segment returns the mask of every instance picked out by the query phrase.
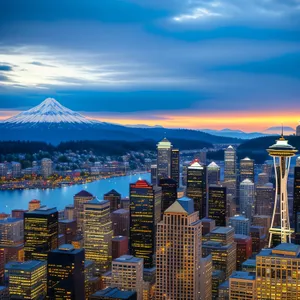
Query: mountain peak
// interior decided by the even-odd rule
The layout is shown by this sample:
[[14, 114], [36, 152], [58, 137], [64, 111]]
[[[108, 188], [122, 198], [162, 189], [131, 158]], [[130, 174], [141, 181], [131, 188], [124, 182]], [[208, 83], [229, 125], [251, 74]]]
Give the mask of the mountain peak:
[[82, 115], [67, 108], [61, 104], [53, 98], [48, 98], [38, 105], [27, 111], [22, 112], [17, 115], [7, 119], [4, 123], [16, 124], [35, 123], [70, 123], [91, 124], [95, 122], [90, 120], [89, 120]]

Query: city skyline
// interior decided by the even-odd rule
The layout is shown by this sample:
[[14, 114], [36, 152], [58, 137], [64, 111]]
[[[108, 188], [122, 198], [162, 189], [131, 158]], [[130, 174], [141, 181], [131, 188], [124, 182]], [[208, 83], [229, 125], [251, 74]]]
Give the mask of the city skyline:
[[89, 1], [83, 4], [53, 1], [49, 3], [20, 3], [17, 13], [15, 0], [6, 3], [0, 14], [1, 41], [0, 50], [0, 120], [36, 105], [47, 97], [54, 97], [64, 105], [82, 113], [91, 118], [113, 123], [157, 125], [173, 128], [184, 127], [197, 129], [204, 128], [219, 129], [228, 128], [249, 131], [261, 131], [281, 123], [294, 128], [300, 120], [295, 111], [299, 108], [299, 72], [297, 66], [300, 50], [299, 37], [299, 5], [295, 0], [284, 3], [274, 0], [266, 2], [255, 1], [250, 3], [235, 1], [155, 1], [145, 0], [141, 5], [138, 0], [110, 1]]

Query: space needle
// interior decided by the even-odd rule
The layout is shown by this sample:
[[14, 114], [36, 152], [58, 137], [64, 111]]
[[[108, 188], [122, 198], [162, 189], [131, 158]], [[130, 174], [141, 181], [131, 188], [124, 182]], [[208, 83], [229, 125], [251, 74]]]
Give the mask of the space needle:
[[[272, 238], [276, 235], [278, 240], [280, 240], [280, 243], [291, 243], [291, 235], [293, 231], [291, 230], [290, 225], [288, 204], [287, 183], [291, 159], [295, 155], [297, 151], [294, 147], [290, 145], [283, 135], [283, 129], [282, 131], [281, 137], [277, 140], [275, 144], [271, 146], [267, 149], [269, 155], [273, 157], [274, 163], [276, 183], [276, 188], [274, 208], [273, 213], [270, 230], [269, 231], [270, 235], [269, 240], [269, 247], [273, 246], [272, 245]], [[281, 217], [275, 222], [276, 215]], [[280, 224], [277, 224], [279, 220]]]

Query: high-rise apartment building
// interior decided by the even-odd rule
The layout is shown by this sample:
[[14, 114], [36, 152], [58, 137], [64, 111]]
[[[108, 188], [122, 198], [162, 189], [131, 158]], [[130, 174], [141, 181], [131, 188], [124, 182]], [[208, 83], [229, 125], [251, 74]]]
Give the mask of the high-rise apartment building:
[[130, 255], [124, 255], [112, 261], [112, 269], [111, 286], [116, 287], [122, 290], [135, 291], [137, 292], [137, 300], [143, 300], [143, 272], [144, 266], [143, 258], [137, 258]]
[[240, 215], [236, 215], [236, 216], [229, 218], [229, 223], [228, 225], [234, 229], [235, 234], [249, 235], [250, 231], [250, 227], [251, 223], [249, 219], [244, 216]]
[[77, 222], [77, 231], [81, 234], [83, 230], [84, 208], [84, 203], [85, 203], [94, 199], [95, 197], [90, 193], [84, 190], [82, 190], [74, 196], [74, 212], [75, 218]]
[[240, 194], [239, 192], [240, 200], [240, 213], [245, 216], [251, 220], [254, 214], [255, 204], [255, 188], [254, 184], [251, 180], [247, 179], [245, 179], [240, 185]]
[[130, 185], [130, 223], [129, 250], [131, 255], [140, 258], [144, 258], [144, 268], [151, 268], [154, 266], [155, 244], [155, 238], [156, 224], [160, 221], [161, 215], [161, 187], [154, 187], [145, 180], [139, 180], [135, 183]]
[[95, 270], [97, 275], [103, 274], [105, 272], [109, 270], [111, 264], [112, 258], [112, 235], [113, 237], [112, 223], [110, 217], [110, 202], [106, 200], [100, 200], [96, 198], [84, 204], [84, 221], [83, 225], [84, 241], [85, 255], [86, 259], [91, 260], [95, 262]]
[[111, 218], [113, 231], [113, 235], [116, 236], [129, 236], [129, 229], [130, 215], [129, 210], [125, 209], [118, 209], [111, 213]]
[[236, 161], [237, 159], [236, 154], [236, 150], [231, 146], [229, 146], [224, 152], [224, 160], [225, 164], [224, 175], [224, 182], [226, 185], [228, 189], [228, 193], [233, 195], [234, 197], [236, 196], [237, 182], [237, 168]]
[[172, 143], [165, 138], [157, 144], [157, 184], [159, 184], [159, 180], [162, 178], [169, 178], [171, 175], [171, 168], [172, 148]]
[[242, 266], [243, 262], [250, 258], [252, 254], [252, 238], [249, 236], [244, 235], [240, 234], [235, 234], [234, 239], [234, 240], [237, 245], [237, 270], [242, 270]]
[[85, 298], [85, 286], [84, 263], [85, 258], [83, 249], [75, 249], [71, 244], [61, 245], [58, 249], [53, 250], [48, 253], [47, 280], [47, 299], [51, 299], [80, 300]]
[[240, 160], [240, 164], [239, 175], [240, 182], [242, 182], [246, 179], [248, 179], [254, 182], [254, 160], [251, 159], [247, 157], [245, 158]]
[[234, 229], [229, 227], [216, 227], [212, 232], [206, 235], [206, 240], [203, 244], [202, 249], [204, 256], [211, 255], [212, 257], [213, 270], [220, 270], [224, 272], [227, 280], [234, 270], [236, 270], [236, 244], [234, 241]]
[[29, 202], [28, 210], [31, 211], [37, 209], [39, 209], [41, 206], [41, 201], [36, 199], [34, 199]]
[[18, 244], [23, 243], [24, 233], [24, 224], [22, 219], [10, 218], [5, 218], [7, 219], [0, 220], [0, 246], [3, 245], [14, 245]]
[[220, 168], [215, 162], [211, 162], [207, 167], [207, 182], [208, 186], [213, 185], [218, 185], [220, 182]]
[[200, 280], [201, 272], [200, 268], [201, 260], [201, 222], [199, 219], [198, 212], [194, 210], [193, 199], [187, 199], [175, 201], [164, 213], [163, 220], [157, 225], [156, 246], [156, 266], [157, 270], [156, 287], [156, 300], [173, 299], [187, 299], [194, 300], [202, 299], [200, 295]]
[[44, 158], [43, 160], [42, 158], [41, 165], [41, 172], [43, 177], [46, 178], [47, 178], [53, 174], [53, 162], [52, 160], [48, 158]]
[[104, 195], [104, 200], [108, 200], [110, 203], [110, 211], [112, 212], [120, 208], [121, 206], [121, 194], [119, 194], [116, 190], [112, 189], [111, 191], [105, 194]]
[[256, 281], [255, 274], [247, 272], [241, 271], [236, 271], [230, 276], [229, 281], [229, 299], [232, 300], [257, 300]]
[[5, 281], [8, 282], [9, 291], [10, 295], [10, 299], [25, 299], [38, 300], [45, 299], [47, 287], [46, 288], [47, 268], [46, 262], [37, 260], [32, 260], [21, 263], [22, 262], [10, 262], [6, 264], [5, 269]]
[[293, 221], [295, 230], [295, 234], [298, 236], [296, 239], [298, 241], [297, 244], [300, 243], [300, 166], [296, 166], [294, 170], [294, 188], [293, 197], [294, 195], [293, 204]]
[[199, 218], [201, 219], [207, 216], [207, 178], [206, 167], [200, 164], [198, 160], [194, 160], [188, 168], [187, 173], [187, 188], [186, 192], [188, 197], [194, 200], [195, 210], [199, 212]]
[[21, 163], [17, 162], [13, 162], [11, 163], [12, 177], [15, 178], [21, 177], [21, 172], [22, 168], [21, 167]]
[[42, 207], [33, 211], [27, 212], [24, 215], [24, 246], [25, 260], [47, 260], [47, 256], [49, 251], [56, 249], [58, 245], [58, 212], [56, 208]]
[[177, 197], [177, 189], [178, 185], [176, 181], [174, 179], [170, 178], [162, 178], [160, 181], [159, 185], [161, 188], [162, 198], [161, 196], [162, 206], [162, 215], [164, 211], [176, 201]]
[[171, 156], [171, 178], [176, 182], [178, 187], [179, 187], [180, 183], [180, 153], [179, 149], [172, 149]]
[[263, 249], [256, 257], [256, 275], [257, 295], [257, 299], [286, 300], [295, 300], [300, 299], [300, 275], [299, 271], [300, 267], [300, 246], [290, 243], [282, 243], [272, 249]]
[[256, 187], [256, 194], [255, 209], [255, 213], [258, 215], [267, 215], [272, 216], [275, 196], [275, 190], [272, 183], [267, 183], [263, 185], [261, 185]]
[[215, 220], [216, 227], [217, 226], [226, 226], [226, 219], [227, 213], [226, 215], [227, 205], [227, 196], [226, 187], [215, 185], [210, 185], [209, 187], [208, 200], [208, 218]]

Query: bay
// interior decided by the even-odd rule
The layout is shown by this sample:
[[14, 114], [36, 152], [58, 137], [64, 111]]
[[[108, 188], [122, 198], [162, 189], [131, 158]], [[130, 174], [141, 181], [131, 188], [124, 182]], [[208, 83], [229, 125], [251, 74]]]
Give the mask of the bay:
[[45, 205], [49, 207], [57, 207], [58, 210], [62, 210], [67, 204], [73, 204], [73, 196], [82, 190], [86, 190], [101, 199], [103, 199], [103, 195], [113, 189], [114, 189], [121, 194], [123, 198], [129, 196], [129, 184], [135, 182], [140, 178], [144, 179], [150, 182], [150, 173], [144, 173], [142, 174], [131, 175], [119, 177], [114, 177], [80, 185], [76, 185], [54, 189], [40, 189], [14, 190], [0, 191], [0, 212], [10, 213], [14, 209], [28, 209], [28, 203], [33, 199], [37, 199], [41, 201], [41, 205]]

